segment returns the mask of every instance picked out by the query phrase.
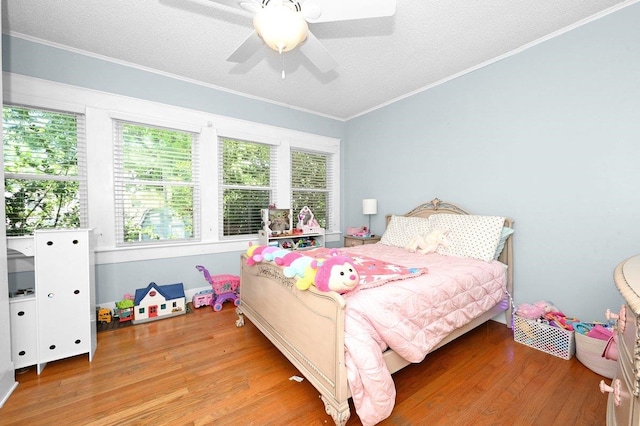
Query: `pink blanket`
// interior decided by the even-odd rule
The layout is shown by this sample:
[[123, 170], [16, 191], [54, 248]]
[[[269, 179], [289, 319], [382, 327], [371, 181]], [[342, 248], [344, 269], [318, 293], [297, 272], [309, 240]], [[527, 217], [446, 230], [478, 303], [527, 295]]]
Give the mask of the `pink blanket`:
[[428, 273], [409, 279], [398, 280], [388, 284], [346, 294], [345, 343], [345, 356], [348, 380], [355, 407], [364, 426], [379, 423], [390, 415], [395, 403], [395, 387], [391, 376], [382, 358], [382, 352], [389, 347], [410, 362], [419, 362], [447, 335], [492, 308], [504, 298], [506, 286], [506, 266], [499, 262], [487, 262], [450, 256], [413, 254], [404, 249], [380, 244], [371, 244], [340, 250], [352, 257], [366, 256], [397, 265], [413, 268], [428, 268]]
[[[411, 278], [421, 275], [428, 272], [428, 268], [422, 267], [403, 266], [367, 256], [361, 254], [348, 252], [342, 249], [338, 250], [352, 259], [360, 278], [360, 284], [353, 292], [380, 286], [396, 280]], [[323, 248], [318, 248], [303, 252], [303, 255], [318, 258], [328, 258], [335, 249]]]

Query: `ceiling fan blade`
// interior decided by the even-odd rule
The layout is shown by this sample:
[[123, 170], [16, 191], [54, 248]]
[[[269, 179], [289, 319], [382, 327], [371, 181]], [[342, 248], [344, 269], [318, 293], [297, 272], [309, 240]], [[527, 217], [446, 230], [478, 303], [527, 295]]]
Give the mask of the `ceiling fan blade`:
[[246, 1], [241, 1], [239, 4], [242, 8], [248, 11], [253, 13], [257, 13], [261, 8], [262, 10], [262, 5], [259, 3], [255, 1], [251, 0], [244, 0]]
[[323, 74], [336, 68], [338, 64], [336, 60], [332, 57], [328, 51], [316, 37], [309, 31], [307, 37], [306, 41], [301, 44], [299, 49]]
[[[329, 22], [371, 18], [391, 16], [395, 14], [396, 8], [396, 0], [314, 0], [305, 0], [304, 2], [300, 2], [303, 15], [308, 22], [312, 23]], [[320, 16], [315, 17], [318, 8], [321, 11]], [[308, 17], [305, 10], [310, 12]]]
[[252, 17], [255, 13], [252, 8], [261, 6], [254, 0], [208, 0], [212, 3], [222, 6], [223, 9], [231, 9], [237, 13], [247, 16], [251, 16]]
[[227, 59], [227, 61], [232, 62], [241, 63], [246, 61], [250, 58], [259, 50], [263, 47], [263, 42], [261, 38], [253, 31], [245, 40]]

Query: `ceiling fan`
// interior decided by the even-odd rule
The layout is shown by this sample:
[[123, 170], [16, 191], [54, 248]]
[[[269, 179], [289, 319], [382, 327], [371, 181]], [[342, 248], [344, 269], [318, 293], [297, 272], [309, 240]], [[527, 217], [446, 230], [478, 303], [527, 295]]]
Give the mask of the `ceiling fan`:
[[396, 9], [396, 0], [211, 0], [211, 1], [233, 7], [239, 7], [253, 14], [253, 24], [255, 29], [243, 43], [228, 57], [227, 61], [239, 63], [245, 62], [266, 44], [271, 48], [281, 53], [289, 51], [299, 46], [301, 51], [321, 72], [325, 73], [335, 68], [338, 64], [320, 41], [309, 31], [308, 24], [392, 16]]

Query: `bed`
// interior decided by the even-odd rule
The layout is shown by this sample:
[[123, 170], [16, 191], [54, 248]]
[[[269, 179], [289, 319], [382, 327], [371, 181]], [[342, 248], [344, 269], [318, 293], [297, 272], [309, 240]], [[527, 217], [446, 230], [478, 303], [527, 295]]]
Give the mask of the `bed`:
[[[295, 278], [288, 278], [281, 267], [272, 262], [258, 262], [249, 267], [246, 254], [242, 255], [240, 295], [241, 299], [236, 326], [243, 326], [245, 316], [274, 344], [318, 391], [327, 412], [337, 425], [345, 425], [350, 416], [349, 400], [355, 388], [354, 404], [363, 424], [374, 424], [388, 416], [395, 400], [395, 387], [391, 396], [390, 406], [362, 409], [362, 381], [353, 360], [357, 352], [354, 341], [360, 338], [368, 339], [361, 330], [354, 332], [355, 317], [363, 316], [354, 310], [367, 299], [383, 291], [404, 291], [425, 288], [426, 284], [416, 285], [421, 280], [432, 280], [451, 275], [446, 269], [449, 263], [469, 260], [450, 252], [460, 248], [458, 241], [462, 228], [452, 231], [453, 248], [440, 246], [437, 253], [422, 254], [410, 253], [398, 244], [392, 230], [406, 230], [403, 238], [407, 238], [410, 226], [446, 227], [450, 220], [472, 220], [487, 218], [474, 215], [454, 204], [436, 199], [420, 205], [404, 215], [387, 215], [387, 229], [380, 243], [339, 250], [354, 259], [367, 258], [367, 253], [388, 254], [387, 265], [399, 266], [398, 255], [402, 251], [402, 258], [421, 267], [415, 277], [403, 277], [353, 293], [322, 292], [313, 286], [306, 290], [298, 289]], [[474, 305], [474, 312], [466, 313], [444, 314], [436, 320], [439, 332], [422, 334], [430, 326], [423, 322], [416, 338], [404, 338], [404, 343], [421, 347], [407, 350], [401, 345], [394, 349], [380, 336], [376, 336], [365, 352], [378, 345], [378, 350], [372, 350], [371, 359], [360, 360], [358, 365], [363, 363], [373, 365], [376, 373], [384, 372], [384, 378], [374, 377], [373, 382], [381, 380], [413, 362], [419, 362], [427, 354], [502, 313], [509, 328], [512, 323], [513, 267], [512, 220], [505, 217], [492, 217], [492, 223], [500, 222], [497, 257], [483, 260], [473, 259], [469, 261], [475, 269], [490, 265], [492, 277], [486, 279], [488, 272], [481, 272], [482, 280], [490, 280], [486, 290], [479, 291], [468, 277], [455, 278], [471, 288], [470, 292], [491, 293], [490, 300], [475, 301], [464, 304]], [[429, 308], [434, 312], [456, 303], [444, 302]], [[386, 404], [389, 395], [377, 395], [378, 403]], [[431, 304], [442, 297], [434, 293], [428, 296]], [[379, 368], [372, 364], [378, 357], [383, 365]], [[411, 301], [425, 298], [411, 295]], [[456, 319], [444, 324], [444, 317]], [[377, 404], [372, 391], [374, 401], [365, 406]]]

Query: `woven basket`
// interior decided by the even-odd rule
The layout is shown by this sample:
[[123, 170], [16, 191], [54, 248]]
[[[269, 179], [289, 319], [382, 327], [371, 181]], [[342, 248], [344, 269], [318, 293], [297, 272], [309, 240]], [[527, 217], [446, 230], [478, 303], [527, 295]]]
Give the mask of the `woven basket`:
[[607, 344], [607, 341], [590, 337], [580, 333], [575, 333], [576, 349], [576, 357], [581, 363], [594, 372], [602, 376], [612, 379], [615, 374], [617, 366], [617, 361], [607, 359], [601, 356]]

